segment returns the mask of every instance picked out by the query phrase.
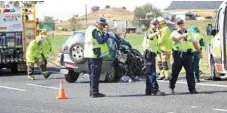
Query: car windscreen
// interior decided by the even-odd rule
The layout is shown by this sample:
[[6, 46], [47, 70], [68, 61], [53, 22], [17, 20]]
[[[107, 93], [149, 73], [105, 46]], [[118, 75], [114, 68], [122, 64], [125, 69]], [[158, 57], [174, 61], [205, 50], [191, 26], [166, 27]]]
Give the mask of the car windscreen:
[[74, 32], [68, 39], [65, 43], [65, 44], [70, 43], [72, 43], [76, 41], [83, 42], [84, 40], [85, 33], [81, 32]]

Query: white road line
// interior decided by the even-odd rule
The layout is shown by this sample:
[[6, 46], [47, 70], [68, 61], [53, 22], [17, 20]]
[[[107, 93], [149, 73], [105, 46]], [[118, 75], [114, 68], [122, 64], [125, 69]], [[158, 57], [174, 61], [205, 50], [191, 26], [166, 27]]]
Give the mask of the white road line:
[[5, 86], [0, 86], [0, 88], [2, 88], [14, 90], [20, 91], [24, 92], [27, 91], [27, 90], [16, 88]]
[[[223, 85], [215, 84], [210, 84], [200, 83], [196, 83], [196, 85], [204, 86], [208, 86], [219, 87], [223, 87], [227, 88], [227, 85]], [[176, 82], [182, 84], [187, 84], [187, 82]], [[157, 81], [160, 82], [170, 82], [168, 81]]]
[[227, 112], [227, 110], [225, 109], [221, 109], [215, 108], [214, 110], [218, 111]]
[[191, 108], [199, 108], [196, 106], [191, 106]]
[[59, 90], [58, 89], [60, 88], [49, 86], [47, 86], [35, 84], [28, 84], [26, 85], [33, 86], [46, 88]]

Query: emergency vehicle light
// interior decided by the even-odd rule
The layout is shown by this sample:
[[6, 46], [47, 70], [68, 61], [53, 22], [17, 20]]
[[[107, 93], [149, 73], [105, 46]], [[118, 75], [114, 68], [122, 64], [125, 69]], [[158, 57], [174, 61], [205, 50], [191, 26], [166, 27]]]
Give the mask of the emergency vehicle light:
[[4, 8], [3, 13], [8, 12], [15, 12], [15, 9], [5, 9]]

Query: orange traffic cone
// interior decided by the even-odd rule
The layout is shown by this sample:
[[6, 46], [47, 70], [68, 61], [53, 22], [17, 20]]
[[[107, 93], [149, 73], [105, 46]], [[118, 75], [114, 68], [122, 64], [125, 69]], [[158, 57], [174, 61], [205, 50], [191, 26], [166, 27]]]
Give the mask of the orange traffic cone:
[[58, 97], [55, 98], [57, 99], [68, 99], [68, 98], [65, 93], [65, 91], [63, 87], [63, 80], [61, 80], [60, 83], [60, 85], [58, 93]]

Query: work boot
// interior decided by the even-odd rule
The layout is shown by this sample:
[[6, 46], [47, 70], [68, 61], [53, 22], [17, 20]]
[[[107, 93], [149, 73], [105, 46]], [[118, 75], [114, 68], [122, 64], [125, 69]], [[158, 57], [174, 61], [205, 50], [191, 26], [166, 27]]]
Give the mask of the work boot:
[[165, 81], [169, 81], [170, 79], [170, 77], [167, 77], [163, 80]]
[[199, 83], [200, 81], [200, 79], [198, 78], [196, 78], [196, 83]]
[[91, 98], [94, 98], [105, 97], [105, 94], [99, 93], [94, 93], [92, 94], [93, 93], [90, 94]]
[[32, 80], [36, 80], [35, 79], [34, 75], [28, 75], [28, 79]]
[[166, 78], [164, 77], [161, 77], [157, 78], [157, 80], [162, 80]]
[[44, 72], [46, 73], [43, 73], [44, 78], [46, 78], [46, 79], [53, 73], [49, 72]]
[[171, 94], [174, 94], [174, 89], [173, 88], [169, 88]]
[[161, 90], [159, 90], [152, 92], [151, 95], [156, 96], [165, 96], [165, 93], [160, 91]]
[[198, 92], [194, 89], [195, 90], [190, 90], [190, 94], [198, 94]]

